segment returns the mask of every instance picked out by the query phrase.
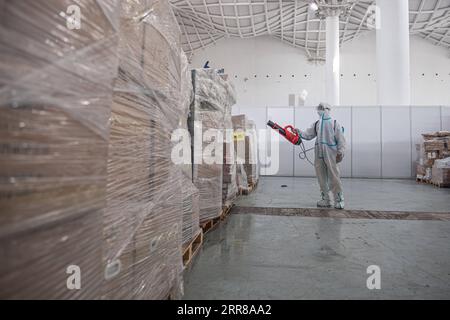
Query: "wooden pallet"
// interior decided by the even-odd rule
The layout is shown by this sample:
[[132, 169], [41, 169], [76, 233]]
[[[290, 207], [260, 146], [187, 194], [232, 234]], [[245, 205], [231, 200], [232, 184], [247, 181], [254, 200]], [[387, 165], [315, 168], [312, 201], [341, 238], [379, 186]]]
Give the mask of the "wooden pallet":
[[223, 208], [221, 213], [218, 217], [210, 219], [200, 224], [201, 229], [203, 230], [203, 234], [207, 233], [216, 227], [220, 222], [225, 220], [228, 216], [230, 213], [233, 204], [232, 204]]
[[222, 221], [226, 220], [226, 219], [229, 215], [231, 211], [231, 209], [233, 206], [233, 204], [230, 205], [226, 206], [225, 206], [222, 211], [222, 213], [220, 217], [220, 218]]
[[240, 188], [240, 195], [247, 195], [251, 193], [253, 191], [254, 187], [253, 185], [249, 185], [248, 188], [244, 189], [246, 188]]
[[431, 184], [431, 180], [428, 180], [420, 178], [416, 178], [416, 182], [421, 183], [427, 184]]
[[247, 195], [254, 191], [256, 188], [258, 184], [258, 182], [254, 183], [249, 183], [248, 188], [245, 189], [245, 188], [240, 187], [239, 190], [239, 195]]
[[431, 184], [439, 188], [449, 188], [450, 186], [450, 184], [441, 183], [437, 182], [430, 181]]
[[219, 224], [221, 220], [221, 216], [215, 218], [207, 220], [207, 221], [200, 223], [200, 226], [203, 231], [203, 233], [204, 235], [213, 229]]
[[437, 182], [433, 182], [432, 180], [427, 180], [419, 178], [416, 178], [416, 182], [426, 184], [430, 184], [435, 186], [439, 188], [449, 188], [450, 186], [450, 184], [446, 184]]
[[183, 265], [185, 268], [190, 264], [192, 260], [198, 252], [203, 243], [203, 231], [204, 230], [200, 229], [196, 236], [191, 240], [189, 244], [186, 245], [183, 249], [182, 253], [183, 261]]

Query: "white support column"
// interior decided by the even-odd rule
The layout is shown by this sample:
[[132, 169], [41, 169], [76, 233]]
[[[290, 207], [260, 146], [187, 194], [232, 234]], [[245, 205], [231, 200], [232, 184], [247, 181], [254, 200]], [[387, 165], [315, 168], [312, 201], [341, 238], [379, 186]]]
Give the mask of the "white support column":
[[377, 4], [379, 12], [379, 23], [376, 32], [377, 78], [378, 104], [383, 105], [410, 105], [411, 98], [410, 83], [410, 54], [409, 31], [409, 15], [408, 0], [377, 0]]
[[337, 11], [336, 14], [332, 15], [326, 17], [326, 97], [327, 101], [326, 102], [333, 106], [338, 106], [340, 103], [340, 64], [339, 41], [339, 15]]

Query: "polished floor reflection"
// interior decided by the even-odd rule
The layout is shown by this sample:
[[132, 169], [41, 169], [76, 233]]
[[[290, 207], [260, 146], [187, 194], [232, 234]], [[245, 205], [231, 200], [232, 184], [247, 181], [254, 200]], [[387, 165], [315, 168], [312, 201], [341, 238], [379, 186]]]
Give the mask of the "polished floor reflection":
[[[450, 299], [450, 221], [420, 221], [371, 219], [343, 219], [277, 216], [250, 214], [233, 214], [215, 230], [206, 235], [204, 246], [192, 265], [185, 272], [185, 299]], [[367, 269], [372, 264], [381, 268], [381, 290], [368, 290], [366, 283], [368, 276]]]

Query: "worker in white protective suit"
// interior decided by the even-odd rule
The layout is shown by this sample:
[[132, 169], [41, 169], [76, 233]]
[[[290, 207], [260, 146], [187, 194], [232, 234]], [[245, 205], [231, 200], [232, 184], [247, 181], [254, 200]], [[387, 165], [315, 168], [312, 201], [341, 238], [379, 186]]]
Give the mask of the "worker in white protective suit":
[[344, 209], [344, 198], [338, 165], [342, 160], [344, 156], [346, 144], [344, 136], [344, 130], [339, 123], [331, 118], [330, 113], [331, 109], [329, 105], [325, 103], [320, 103], [317, 109], [319, 120], [313, 123], [311, 127], [304, 131], [296, 128], [298, 133], [303, 140], [311, 140], [316, 138], [315, 147], [315, 158], [314, 165], [321, 191], [321, 199], [317, 203], [317, 207], [331, 207], [329, 194], [330, 188], [334, 198], [334, 207], [337, 209]]

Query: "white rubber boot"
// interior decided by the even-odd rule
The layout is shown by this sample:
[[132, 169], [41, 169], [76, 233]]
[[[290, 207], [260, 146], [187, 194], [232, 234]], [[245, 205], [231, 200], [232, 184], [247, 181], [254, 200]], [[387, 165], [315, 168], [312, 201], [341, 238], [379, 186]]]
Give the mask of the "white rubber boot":
[[337, 197], [335, 199], [335, 203], [334, 208], [337, 209], [344, 209], [345, 204], [343, 195], [344, 194], [338, 193]]
[[329, 195], [322, 192], [321, 195], [322, 199], [317, 202], [317, 207], [322, 208], [327, 208], [331, 207], [331, 203], [329, 197]]

